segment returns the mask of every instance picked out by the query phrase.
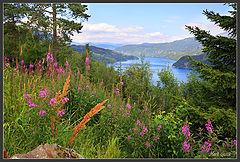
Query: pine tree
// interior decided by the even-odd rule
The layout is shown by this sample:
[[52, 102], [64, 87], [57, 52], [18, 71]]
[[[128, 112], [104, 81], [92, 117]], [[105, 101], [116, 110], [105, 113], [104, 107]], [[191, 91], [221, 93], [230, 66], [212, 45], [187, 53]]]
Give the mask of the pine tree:
[[233, 8], [233, 11], [229, 11], [230, 16], [223, 16], [219, 14], [212, 11], [205, 10], [203, 13], [209, 19], [224, 30], [229, 33], [229, 37], [219, 36], [215, 36], [211, 35], [209, 31], [202, 30], [197, 27], [186, 26], [186, 30], [187, 28], [203, 46], [203, 52], [207, 54], [208, 60], [211, 64], [210, 66], [199, 61], [195, 61], [190, 56], [189, 59], [195, 70], [199, 73], [199, 77], [204, 80], [210, 82], [214, 88], [208, 95], [209, 103], [214, 103], [213, 107], [214, 106], [221, 108], [232, 108], [234, 111], [236, 108], [236, 4], [227, 4]]

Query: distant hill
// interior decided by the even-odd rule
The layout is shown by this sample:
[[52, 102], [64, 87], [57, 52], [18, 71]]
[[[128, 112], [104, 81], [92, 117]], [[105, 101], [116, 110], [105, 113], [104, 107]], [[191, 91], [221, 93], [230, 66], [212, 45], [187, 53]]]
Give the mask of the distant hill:
[[[138, 59], [138, 57], [134, 56], [125, 55], [119, 52], [118, 52], [111, 50], [97, 47], [93, 46], [89, 46], [91, 52], [93, 52], [93, 59], [98, 60], [104, 61], [105, 60], [109, 63], [112, 61], [110, 60], [117, 61], [124, 61]], [[85, 46], [81, 45], [71, 45], [71, 49], [72, 48], [80, 54], [84, 51], [85, 51]]]
[[[176, 62], [171, 66], [173, 67], [183, 69], [193, 69], [193, 67], [190, 63], [190, 61], [186, 60], [187, 56], [184, 56], [182, 57]], [[205, 54], [201, 54], [199, 55], [195, 55], [191, 56], [194, 60], [203, 62], [205, 64], [211, 65], [210, 64], [207, 60], [207, 55]]]
[[72, 45], [83, 45], [90, 44], [88, 45], [93, 46], [101, 48], [113, 50], [118, 47], [120, 47], [125, 45], [127, 44], [112, 43], [105, 42], [101, 43], [93, 42], [81, 43], [75, 42], [71, 42]]
[[185, 38], [187, 39], [177, 40], [172, 42], [166, 43], [148, 43], [132, 45], [127, 45], [120, 47], [116, 48], [115, 50], [119, 52], [131, 55], [142, 55], [146, 56], [159, 57], [171, 59], [176, 60], [180, 59], [181, 57], [187, 55], [202, 54], [202, 46], [199, 42], [194, 39], [196, 38]]

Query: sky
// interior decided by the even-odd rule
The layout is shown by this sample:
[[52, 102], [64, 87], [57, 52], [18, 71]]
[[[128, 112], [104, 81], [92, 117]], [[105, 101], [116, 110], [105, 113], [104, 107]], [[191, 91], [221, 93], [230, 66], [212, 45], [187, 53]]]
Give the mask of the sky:
[[222, 15], [229, 15], [229, 11], [233, 9], [223, 3], [86, 3], [88, 10], [86, 13], [91, 16], [88, 20], [83, 22], [82, 33], [78, 34], [76, 32], [72, 38], [74, 42], [83, 43], [89, 42], [106, 43], [134, 44], [149, 43], [160, 43], [169, 42], [194, 36], [185, 29], [185, 25], [196, 26], [208, 31], [214, 35], [225, 32], [212, 22], [203, 14], [203, 10], [213, 11]]

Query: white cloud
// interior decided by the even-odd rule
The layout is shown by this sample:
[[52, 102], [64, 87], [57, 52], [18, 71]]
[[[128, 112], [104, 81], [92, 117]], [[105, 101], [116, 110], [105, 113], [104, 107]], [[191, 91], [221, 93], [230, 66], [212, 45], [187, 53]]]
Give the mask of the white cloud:
[[[211, 34], [215, 35], [223, 32], [225, 31], [223, 30], [218, 26], [213, 23], [204, 24], [202, 23], [189, 23], [187, 24], [186, 25], [189, 26], [194, 26], [198, 27], [203, 30], [210, 31], [210, 35]], [[186, 30], [185, 25], [184, 26], [183, 26], [180, 28], [186, 31], [187, 29]]]
[[163, 36], [163, 34], [159, 32], [155, 32], [151, 33], [146, 33], [145, 35], [146, 37], [150, 37]]
[[121, 28], [114, 25], [109, 24], [105, 23], [100, 23], [96, 24], [92, 23], [83, 23], [83, 31], [101, 32], [138, 32], [143, 30], [144, 28], [140, 26], [132, 27], [126, 27]]
[[131, 27], [133, 26], [118, 27], [118, 26], [105, 23], [100, 23], [96, 24], [90, 23], [85, 23], [81, 34], [74, 33], [74, 35], [72, 38], [74, 42], [84, 43], [87, 42], [101, 42], [122, 43], [136, 44], [145, 43], [158, 43], [169, 42], [190, 37], [190, 34], [186, 34], [179, 36], [170, 36], [158, 31], [152, 32], [144, 32], [144, 28], [140, 26]]

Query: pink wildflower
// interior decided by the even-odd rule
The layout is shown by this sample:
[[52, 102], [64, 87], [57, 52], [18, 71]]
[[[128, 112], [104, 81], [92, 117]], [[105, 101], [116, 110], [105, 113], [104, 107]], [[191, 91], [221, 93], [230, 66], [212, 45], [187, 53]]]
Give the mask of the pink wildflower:
[[69, 65], [69, 63], [66, 59], [66, 63], [65, 66], [68, 67]]
[[51, 103], [48, 105], [52, 105], [56, 103], [55, 98], [52, 98], [49, 102]]
[[106, 106], [109, 108], [111, 108], [111, 105], [109, 104]]
[[123, 85], [123, 82], [120, 81], [120, 84]]
[[89, 87], [89, 85], [86, 85], [86, 89], [90, 88]]
[[185, 135], [187, 139], [188, 139], [188, 138], [190, 135], [189, 129], [189, 125], [184, 124], [183, 128], [182, 126], [182, 131], [183, 135]]
[[101, 81], [99, 85], [101, 86], [103, 84], [103, 80], [102, 83]]
[[78, 90], [81, 90], [81, 87], [78, 87]]
[[24, 96], [27, 100], [27, 98], [31, 98], [31, 96], [27, 94], [24, 94]]
[[208, 119], [208, 123], [206, 124], [205, 125], [207, 130], [211, 132], [212, 133], [213, 133], [212, 129], [213, 131], [213, 127], [211, 123], [210, 119]]
[[237, 148], [237, 140], [232, 141], [235, 143], [233, 143], [236, 148]]
[[22, 60], [21, 63], [22, 67], [24, 63], [24, 60]]
[[141, 125], [140, 121], [138, 119], [137, 121], [137, 125]]
[[150, 144], [149, 143], [145, 143], [146, 146], [150, 148]]
[[125, 106], [129, 109], [131, 109], [131, 108], [130, 104], [128, 104]]
[[97, 91], [94, 91], [90, 93], [94, 94], [97, 93], [95, 92]]
[[31, 63], [29, 66], [29, 68], [33, 68], [34, 67]]
[[85, 64], [89, 65], [89, 59], [90, 58], [86, 57]]
[[190, 147], [190, 145], [189, 142], [188, 144], [186, 140], [183, 144], [182, 149], [183, 150], [187, 150], [185, 151], [190, 152], [190, 148], [189, 150]]
[[47, 97], [48, 94], [50, 94], [45, 88], [44, 91], [40, 91], [39, 96], [39, 98], [42, 98]]
[[70, 99], [66, 97], [67, 98], [62, 99], [63, 104], [65, 101], [65, 103]]
[[39, 112], [40, 117], [41, 116], [44, 116], [45, 113], [47, 113], [43, 110]]
[[65, 113], [65, 111], [63, 110], [61, 110], [56, 114], [60, 115], [64, 115]]
[[161, 125], [158, 125], [157, 129], [160, 130], [161, 129]]
[[56, 61], [53, 65], [55, 66], [56, 69], [57, 67], [57, 63]]
[[159, 137], [155, 137], [153, 140], [153, 141], [159, 139]]
[[205, 152], [205, 151], [209, 152], [210, 151], [211, 143], [208, 143], [206, 140], [204, 144], [201, 148], [202, 148], [201, 152]]
[[130, 138], [130, 136], [128, 136], [127, 139], [128, 141]]
[[35, 131], [33, 131], [33, 134], [35, 134]]

